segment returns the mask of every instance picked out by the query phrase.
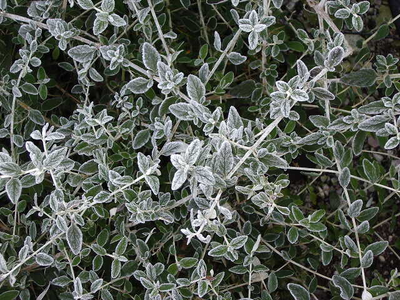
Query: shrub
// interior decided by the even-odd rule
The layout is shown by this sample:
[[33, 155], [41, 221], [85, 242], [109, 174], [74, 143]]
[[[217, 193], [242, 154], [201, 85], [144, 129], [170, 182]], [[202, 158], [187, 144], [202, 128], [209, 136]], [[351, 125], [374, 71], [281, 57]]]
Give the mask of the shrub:
[[[1, 126], [0, 178], [1, 200], [0, 269], [1, 299], [196, 299], [384, 299], [399, 299], [398, 250], [398, 204], [400, 189], [399, 149], [400, 137], [400, 86], [397, 57], [389, 53], [373, 53], [371, 47], [388, 35], [393, 19], [374, 25], [365, 21], [371, 4], [367, 1], [352, 3], [348, 0], [299, 1], [295, 8], [300, 13], [295, 17], [289, 4], [279, 0], [248, 1], [132, 0], [5, 1], [0, 0], [0, 16], [2, 35]], [[370, 32], [369, 38], [350, 39], [349, 32]]]

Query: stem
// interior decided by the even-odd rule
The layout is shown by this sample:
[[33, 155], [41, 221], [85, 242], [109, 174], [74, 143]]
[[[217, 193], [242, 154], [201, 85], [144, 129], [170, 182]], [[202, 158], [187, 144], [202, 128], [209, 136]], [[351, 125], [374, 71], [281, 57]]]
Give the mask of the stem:
[[223, 60], [228, 53], [235, 45], [242, 32], [242, 31], [240, 28], [235, 34], [231, 41], [230, 41], [225, 49], [221, 55], [218, 59], [213, 68], [210, 72], [204, 84], [208, 84], [207, 83], [211, 78]]
[[[43, 23], [36, 21], [33, 20], [26, 17], [21, 16], [9, 13], [4, 12], [0, 12], [0, 17], [1, 15], [3, 16], [11, 19], [15, 21], [19, 21], [25, 23], [33, 23], [37, 26], [44, 29], [48, 30], [49, 29], [47, 25]], [[98, 47], [102, 46], [101, 45], [101, 44], [94, 42], [82, 37], [78, 36], [74, 36], [73, 39], [80, 41], [84, 43]]]
[[[328, 277], [304, 266], [301, 264], [294, 261], [290, 259], [289, 260], [283, 256], [280, 252], [265, 240], [263, 239], [261, 239], [262, 242], [274, 252], [284, 259], [284, 260], [301, 268], [315, 275], [325, 279], [329, 281], [333, 281], [334, 280], [330, 277]], [[353, 285], [353, 287], [362, 288], [364, 287], [357, 285]]]
[[25, 258], [25, 259], [21, 261], [7, 273], [2, 276], [4, 276], [3, 279], [7, 278], [9, 276], [16, 270], [20, 267], [27, 261], [34, 257], [37, 254], [55, 241], [56, 239], [61, 237], [64, 233], [60, 233], [55, 237], [52, 239], [51, 239], [42, 246], [35, 251], [30, 255]]
[[197, 0], [197, 4], [200, 16], [200, 20], [202, 27], [205, 39], [208, 45], [209, 43], [210, 45], [209, 36], [208, 38], [207, 28], [205, 23], [204, 18], [202, 11], [201, 4], [201, 0]]
[[[365, 41], [364, 39], [363, 46], [364, 46], [374, 38], [375, 38], [375, 37], [379, 31], [380, 26], [377, 31], [368, 38]], [[400, 14], [398, 15], [388, 22], [387, 25], [389, 25], [393, 23], [400, 18]]]
[[171, 55], [167, 44], [163, 35], [161, 27], [158, 20], [157, 16], [155, 12], [154, 7], [151, 2], [151, 0], [147, 0], [148, 4], [157, 29], [158, 35], [163, 45], [165, 51], [167, 55], [168, 61], [170, 61], [170, 59]]

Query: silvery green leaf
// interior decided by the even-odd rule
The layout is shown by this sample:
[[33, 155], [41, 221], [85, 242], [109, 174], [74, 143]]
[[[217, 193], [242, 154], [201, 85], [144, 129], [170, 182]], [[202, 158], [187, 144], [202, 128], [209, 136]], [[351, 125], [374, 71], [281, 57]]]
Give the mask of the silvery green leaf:
[[221, 257], [228, 253], [228, 246], [224, 245], [220, 245], [211, 249], [208, 253], [209, 256], [214, 257]]
[[400, 139], [396, 136], [393, 137], [392, 137], [385, 143], [384, 147], [386, 150], [390, 150], [395, 148], [398, 147], [399, 143], [400, 143]]
[[64, 231], [62, 232], [66, 232], [68, 230], [68, 226], [66, 221], [65, 218], [59, 215], [56, 220], [56, 224], [59, 230]]
[[160, 152], [165, 156], [169, 156], [173, 154], [180, 153], [184, 152], [186, 150], [187, 146], [188, 145], [183, 142], [179, 141], [176, 141], [172, 142], [168, 142], [165, 144], [164, 145]]
[[115, 4], [114, 0], [102, 0], [101, 7], [101, 9], [102, 11], [110, 13], [111, 12], [114, 10]]
[[198, 284], [198, 288], [197, 291], [199, 297], [201, 298], [205, 295], [207, 294], [208, 290], [208, 284], [206, 280], [200, 280]]
[[400, 298], [400, 291], [393, 291], [395, 292], [390, 292], [389, 295], [389, 300], [399, 300]]
[[54, 260], [51, 256], [45, 253], [38, 253], [35, 258], [36, 259], [36, 263], [41, 266], [49, 266], [53, 264]]
[[370, 2], [368, 1], [362, 1], [355, 4], [357, 5], [359, 10], [358, 13], [359, 14], [365, 14], [370, 8]]
[[367, 159], [364, 159], [362, 162], [363, 170], [369, 181], [374, 182], [375, 182], [379, 180], [379, 176], [376, 168], [374, 164]]
[[216, 30], [214, 33], [214, 47], [216, 50], [221, 52], [222, 51], [221, 46], [222, 45], [220, 36]]
[[361, 69], [361, 70], [347, 74], [340, 78], [340, 82], [347, 85], [361, 87], [368, 87], [374, 85], [378, 77], [377, 73], [372, 69]]
[[149, 13], [150, 12], [150, 8], [149, 7], [145, 7], [147, 8], [144, 8], [140, 10], [138, 10], [138, 19], [141, 24], [144, 24], [145, 19]]
[[373, 251], [369, 250], [368, 251], [367, 250], [362, 258], [361, 262], [361, 266], [364, 268], [368, 268], [372, 265], [374, 257]]
[[358, 217], [361, 211], [363, 205], [363, 201], [361, 199], [357, 199], [359, 200], [354, 201], [350, 206], [348, 210], [348, 213], [349, 217], [354, 218]]
[[[26, 260], [25, 259], [27, 256], [29, 252], [29, 247], [28, 245], [24, 245], [20, 250], [18, 254], [18, 257], [20, 261]], [[3, 271], [0, 270], [2, 273]]]
[[133, 149], [138, 149], [142, 147], [149, 141], [150, 137], [150, 131], [149, 129], [145, 129], [138, 132], [135, 137], [132, 144]]
[[334, 15], [336, 18], [343, 19], [347, 19], [350, 15], [350, 11], [346, 8], [342, 8], [342, 9], [337, 10]]
[[193, 257], [185, 257], [180, 260], [179, 261], [179, 265], [184, 268], [187, 269], [194, 267], [198, 262], [198, 259]]
[[309, 97], [307, 93], [305, 91], [298, 89], [296, 89], [292, 92], [291, 97], [292, 99], [296, 101], [303, 102], [308, 101]]
[[343, 48], [340, 46], [336, 46], [338, 47], [334, 47], [328, 54], [328, 57], [326, 62], [326, 66], [331, 68], [336, 66], [340, 64], [342, 61], [344, 57], [345, 52]]
[[346, 188], [350, 182], [350, 180], [351, 176], [350, 171], [348, 167], [342, 169], [339, 175], [339, 181], [340, 185], [344, 188]]
[[96, 292], [100, 289], [103, 284], [103, 279], [100, 278], [96, 280], [91, 284], [90, 291], [91, 293], [95, 293]]
[[370, 226], [369, 221], [364, 221], [360, 223], [357, 227], [357, 229], [358, 233], [363, 234], [368, 232], [370, 228]]
[[221, 146], [220, 150], [219, 148], [218, 154], [216, 160], [216, 168], [224, 175], [228, 175], [231, 170], [232, 170], [234, 162], [234, 159], [231, 146], [229, 142], [225, 141]]
[[151, 81], [148, 80], [150, 79], [146, 79], [142, 77], [138, 77], [130, 81], [127, 85], [127, 87], [132, 93], [137, 94], [142, 94], [146, 92], [150, 89], [151, 85], [150, 87], [149, 85]]
[[128, 241], [127, 238], [123, 237], [119, 242], [116, 247], [115, 253], [120, 256], [124, 254], [126, 250], [128, 245]]
[[101, 299], [104, 300], [114, 300], [114, 298], [109, 290], [105, 289], [101, 289]]
[[178, 169], [174, 175], [172, 182], [171, 188], [172, 190], [176, 190], [180, 188], [186, 180], [187, 178], [187, 173], [182, 169]]
[[276, 155], [272, 154], [267, 154], [260, 160], [268, 166], [280, 168], [284, 168], [288, 166], [288, 164], [286, 160]]
[[93, 201], [96, 203], [104, 203], [109, 201], [110, 200], [110, 196], [111, 194], [107, 191], [102, 191], [98, 193], [97, 193], [94, 198]]
[[196, 167], [194, 173], [196, 178], [199, 182], [204, 184], [207, 185], [213, 185], [215, 184], [215, 180], [210, 168], [208, 167], [203, 167], [199, 166], [201, 167]]
[[13, 204], [16, 204], [18, 201], [21, 195], [22, 190], [22, 186], [21, 181], [17, 178], [11, 178], [6, 184], [6, 192], [8, 197]]
[[150, 175], [151, 176], [146, 176], [145, 179], [146, 182], [149, 186], [154, 194], [157, 195], [159, 191], [160, 184], [159, 180], [156, 176]]
[[363, 290], [362, 296], [362, 300], [373, 300], [373, 297], [371, 293], [366, 290]]
[[287, 237], [289, 242], [292, 244], [296, 243], [299, 237], [299, 233], [297, 228], [295, 227], [291, 227], [288, 232], [288, 233]]
[[234, 106], [231, 106], [229, 110], [227, 122], [227, 124], [229, 128], [238, 129], [243, 126], [243, 122], [237, 110]]
[[43, 167], [47, 169], [53, 169], [57, 167], [64, 159], [68, 150], [69, 149], [65, 147], [63, 148], [57, 149], [50, 152], [46, 157], [43, 162]]
[[314, 88], [313, 87], [312, 91], [318, 99], [323, 100], [333, 100], [335, 99], [335, 95], [331, 93], [331, 92], [324, 88], [318, 87]]
[[[98, 35], [105, 31], [106, 30], [108, 26], [108, 20], [103, 20], [102, 18], [98, 17], [97, 17], [94, 22], [93, 29], [93, 33], [94, 35]], [[95, 14], [98, 15], [100, 14]]]
[[111, 265], [111, 278], [116, 278], [120, 275], [122, 266], [120, 261], [116, 259], [114, 259]]
[[81, 280], [78, 276], [76, 279], [75, 277], [74, 284], [74, 290], [76, 294], [80, 296], [81, 295], [83, 294], [83, 288]]
[[350, 282], [346, 279], [345, 278], [338, 275], [335, 275], [332, 277], [334, 285], [339, 288], [341, 292], [340, 297], [341, 295], [342, 299], [349, 300], [353, 297], [354, 293], [354, 289]]
[[296, 62], [297, 68], [297, 72], [303, 82], [309, 81], [308, 80], [310, 76], [310, 73], [307, 66], [305, 64], [302, 60], [297, 60], [297, 64]]
[[17, 176], [21, 174], [21, 168], [16, 164], [12, 162], [0, 162], [0, 174], [8, 176]]
[[76, 61], [82, 63], [84, 63], [92, 60], [94, 57], [97, 48], [92, 46], [86, 45], [80, 45], [70, 49], [67, 54]]
[[152, 72], [157, 72], [157, 64], [160, 60], [160, 55], [155, 47], [153, 46], [149, 43], [145, 42], [143, 45], [142, 52], [142, 58], [143, 62], [147, 69], [154, 71]]
[[78, 4], [79, 5], [84, 9], [92, 9], [94, 6], [93, 2], [90, 0], [77, 0]]
[[359, 124], [358, 128], [364, 131], [375, 132], [385, 127], [385, 123], [389, 121], [389, 119], [387, 116], [381, 115], [376, 115], [378, 116], [374, 116], [363, 121]]
[[108, 20], [113, 26], [118, 27], [126, 26], [126, 21], [120, 16], [114, 13], [113, 13], [108, 16]]
[[344, 237], [344, 241], [347, 248], [356, 253], [359, 253], [358, 248], [355, 242], [347, 235]]
[[140, 280], [141, 284], [147, 289], [151, 289], [154, 288], [154, 284], [149, 280], [144, 277], [141, 277]]
[[283, 0], [272, 0], [273, 3], [276, 9], [277, 7], [278, 9], [281, 8], [282, 4], [283, 4]]
[[104, 81], [104, 79], [102, 75], [95, 69], [94, 68], [90, 68], [89, 71], [89, 75], [92, 80], [96, 82], [100, 82]]
[[79, 227], [78, 227], [73, 221], [67, 231], [66, 238], [67, 238], [67, 242], [73, 254], [78, 255], [82, 249], [83, 237], [82, 233]]
[[364, 24], [362, 19], [361, 17], [357, 15], [353, 15], [352, 18], [352, 24], [354, 28], [357, 32], [361, 32], [363, 28]]
[[231, 271], [229, 272], [240, 275], [245, 274], [248, 272], [248, 269], [245, 267], [241, 265], [236, 265], [228, 270]]
[[107, 252], [105, 248], [97, 244], [93, 244], [92, 243], [91, 248], [97, 255], [103, 256], [107, 254]]
[[190, 105], [186, 103], [177, 103], [169, 106], [169, 109], [174, 116], [181, 120], [188, 121], [193, 119], [192, 109], [191, 105]]
[[188, 76], [187, 85], [187, 92], [190, 99], [197, 102], [202, 103], [205, 95], [206, 90], [204, 85], [203, 82], [196, 76], [191, 74]]
[[378, 241], [380, 242], [375, 242], [369, 245], [365, 248], [364, 252], [371, 250], [375, 256], [379, 255], [385, 251], [388, 246], [388, 242], [386, 241]]
[[30, 120], [36, 124], [40, 125], [44, 125], [45, 124], [45, 120], [42, 114], [39, 110], [31, 109], [28, 115]]
[[248, 37], [249, 48], [250, 50], [254, 50], [257, 47], [259, 39], [259, 34], [255, 31], [251, 31]]
[[185, 160], [187, 164], [191, 165], [195, 164], [197, 160], [201, 154], [202, 147], [202, 143], [199, 139], [195, 139], [190, 143], [185, 152]]
[[240, 54], [241, 53], [235, 52], [231, 52], [228, 56], [229, 61], [233, 64], [235, 65], [239, 65], [246, 61], [247, 57]]
[[247, 241], [248, 239], [248, 237], [244, 235], [243, 235], [235, 238], [230, 241], [230, 246], [234, 248], [234, 249], [238, 249], [242, 248]]
[[275, 272], [272, 271], [269, 275], [268, 277], [268, 281], [267, 285], [269, 293], [273, 293], [278, 287], [278, 279], [275, 273]]
[[52, 280], [51, 282], [52, 284], [60, 287], [64, 287], [70, 284], [73, 281], [67, 276], [63, 275], [63, 276], [58, 277]]
[[251, 20], [245, 19], [240, 19], [239, 22], [239, 29], [243, 31], [248, 33], [252, 31], [253, 29], [253, 27], [250, 21]]
[[199, 77], [202, 81], [204, 84], [207, 80], [207, 76], [208, 77], [210, 71], [209, 69], [209, 65], [208, 63], [204, 63], [199, 70]]
[[25, 83], [19, 87], [26, 93], [32, 95], [36, 95], [38, 94], [38, 90], [37, 89], [33, 84], [29, 83]]
[[290, 293], [295, 300], [310, 300], [310, 295], [308, 291], [305, 288], [298, 284], [290, 283], [287, 285], [287, 289], [288, 287]]
[[4, 256], [0, 253], [0, 272], [5, 273], [9, 272], [8, 271], [7, 263], [5, 259], [4, 260]]

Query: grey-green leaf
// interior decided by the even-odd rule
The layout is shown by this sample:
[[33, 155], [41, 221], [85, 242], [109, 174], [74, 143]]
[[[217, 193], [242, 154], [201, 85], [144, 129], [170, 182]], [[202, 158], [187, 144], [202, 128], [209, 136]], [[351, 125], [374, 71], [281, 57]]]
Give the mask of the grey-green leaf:
[[150, 137], [150, 131], [149, 129], [145, 129], [138, 132], [135, 137], [132, 144], [133, 148], [134, 149], [138, 149], [142, 147], [149, 141]]
[[156, 73], [157, 73], [157, 64], [159, 60], [160, 62], [160, 56], [158, 52], [155, 47], [153, 47], [149, 42], [148, 44], [147, 42], [143, 44], [142, 53], [142, 57], [144, 65], [149, 69]]
[[298, 284], [290, 283], [287, 286], [291, 294], [295, 300], [310, 300], [310, 294], [305, 288]]
[[80, 45], [73, 48], [72, 48], [68, 51], [68, 55], [71, 57], [76, 61], [82, 63], [90, 61], [94, 58], [94, 55], [97, 49], [97, 48], [92, 46], [86, 45]]
[[335, 286], [339, 288], [341, 292], [340, 297], [341, 295], [342, 299], [349, 300], [353, 297], [354, 293], [354, 289], [350, 282], [346, 279], [345, 278], [338, 275], [334, 275], [332, 279]]
[[347, 166], [346, 168], [342, 169], [339, 176], [339, 181], [340, 185], [344, 188], [346, 188], [350, 182], [351, 174], [350, 175], [350, 171]]
[[388, 245], [388, 242], [386, 241], [379, 241], [374, 243], [373, 243], [369, 245], [365, 248], [364, 252], [366, 252], [369, 250], [371, 250], [375, 256], [376, 256], [384, 252], [386, 249]]
[[21, 195], [22, 189], [22, 185], [21, 181], [17, 178], [13, 178], [9, 180], [6, 185], [6, 189], [7, 195], [12, 203], [15, 204], [16, 204], [19, 199]]
[[40, 253], [36, 255], [36, 263], [41, 266], [51, 266], [54, 261], [54, 259], [49, 255], [45, 253]]
[[361, 70], [344, 75], [340, 80], [341, 83], [352, 86], [363, 87], [367, 87], [371, 86], [376, 83], [377, 77], [378, 77], [376, 72], [372, 69], [361, 69]]
[[187, 85], [187, 92], [191, 100], [193, 100], [199, 102], [203, 102], [203, 98], [205, 95], [205, 91], [206, 93], [205, 87], [203, 83], [197, 76], [191, 74], [188, 76]]
[[73, 254], [78, 255], [82, 249], [83, 237], [82, 233], [79, 227], [73, 222], [67, 231], [67, 241], [70, 248], [73, 253]]

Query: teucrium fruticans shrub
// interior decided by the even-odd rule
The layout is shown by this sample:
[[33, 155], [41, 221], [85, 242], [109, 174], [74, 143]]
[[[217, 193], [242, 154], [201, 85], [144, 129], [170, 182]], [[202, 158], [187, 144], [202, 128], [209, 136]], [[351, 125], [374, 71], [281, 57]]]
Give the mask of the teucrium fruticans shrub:
[[[0, 184], [2, 199], [0, 249], [0, 297], [27, 299], [253, 299], [317, 299], [323, 295], [330, 299], [382, 299], [397, 299], [400, 281], [397, 268], [385, 273], [372, 272], [377, 257], [394, 249], [375, 231], [397, 216], [396, 203], [400, 190], [400, 170], [394, 163], [400, 142], [400, 87], [397, 58], [392, 55], [372, 55], [368, 47], [373, 38], [351, 46], [343, 32], [350, 30], [361, 32], [365, 27], [363, 18], [371, 7], [369, 1], [306, 1], [311, 27], [292, 20], [282, 1], [146, 1], [82, 0], [17, 2], [0, 0], [1, 29], [15, 33], [12, 41], [19, 48], [10, 61], [2, 62]], [[303, 171], [309, 181], [303, 190], [286, 174]], [[380, 151], [370, 151], [365, 142], [368, 138], [379, 143]], [[314, 183], [328, 186], [317, 195]]]

